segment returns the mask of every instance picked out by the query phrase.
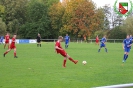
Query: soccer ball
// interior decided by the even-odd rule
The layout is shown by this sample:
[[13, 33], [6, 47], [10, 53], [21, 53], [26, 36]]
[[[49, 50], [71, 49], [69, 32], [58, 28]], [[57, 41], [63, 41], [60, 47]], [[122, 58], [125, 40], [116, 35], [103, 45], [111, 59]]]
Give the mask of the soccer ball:
[[81, 62], [85, 65], [87, 62], [85, 61]]

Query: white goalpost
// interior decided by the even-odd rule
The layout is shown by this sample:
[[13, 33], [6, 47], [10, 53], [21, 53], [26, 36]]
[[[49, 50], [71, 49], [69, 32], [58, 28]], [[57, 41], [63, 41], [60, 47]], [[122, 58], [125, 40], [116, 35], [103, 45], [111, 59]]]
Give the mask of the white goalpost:
[[91, 87], [94, 88], [131, 88], [132, 87], [133, 88], [133, 83], [128, 83], [130, 84], [123, 84], [113, 85], [107, 86], [95, 87]]

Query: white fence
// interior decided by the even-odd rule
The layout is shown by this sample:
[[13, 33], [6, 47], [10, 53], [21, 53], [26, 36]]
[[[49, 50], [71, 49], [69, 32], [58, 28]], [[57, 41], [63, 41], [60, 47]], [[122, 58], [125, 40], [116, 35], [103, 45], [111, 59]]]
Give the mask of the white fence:
[[[16, 43], [22, 44], [23, 42], [23, 44], [28, 43], [36, 43], [36, 39], [16, 39]], [[91, 43], [95, 42], [95, 39], [89, 39], [86, 41], [85, 41], [82, 39], [71, 39], [71, 42], [82, 43]], [[107, 39], [107, 42], [114, 43], [122, 43], [123, 41], [123, 39]], [[42, 41], [47, 42], [54, 42], [58, 40], [56, 39], [41, 39]], [[3, 40], [3, 44], [4, 42], [6, 40]], [[11, 38], [10, 41], [11, 43]]]
[[[82, 39], [72, 39], [69, 41], [74, 42], [81, 43], [86, 42], [87, 43], [91, 43], [95, 42], [95, 39], [89, 39], [85, 41]], [[122, 43], [123, 41], [123, 39], [107, 39], [107, 42], [114, 43]], [[56, 39], [42, 39], [42, 41], [49, 42], [54, 42], [58, 40]]]

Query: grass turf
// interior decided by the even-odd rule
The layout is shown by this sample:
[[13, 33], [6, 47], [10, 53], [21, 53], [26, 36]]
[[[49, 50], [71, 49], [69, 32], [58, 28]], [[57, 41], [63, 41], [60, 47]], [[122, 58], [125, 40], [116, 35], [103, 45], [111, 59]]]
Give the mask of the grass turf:
[[[66, 66], [68, 67], [64, 68], [62, 67], [63, 57], [59, 55], [54, 52], [54, 43], [42, 43], [42, 47], [36, 47], [36, 44], [17, 44], [17, 52], [18, 58], [13, 58], [13, 51], [9, 52], [4, 59], [3, 54], [4, 53], [6, 49], [3, 49], [3, 45], [0, 45], [1, 50], [0, 51], [0, 88], [89, 88], [97, 86], [102, 86], [118, 84], [130, 83], [133, 82], [133, 60], [132, 49], [131, 51], [128, 58], [126, 63], [122, 64], [123, 53], [122, 44], [118, 43], [107, 43], [108, 53], [105, 53], [104, 49], [102, 49], [100, 53], [97, 52], [99, 47], [92, 43], [81, 43], [70, 43], [70, 45], [68, 49], [66, 49], [66, 50], [70, 56], [74, 59], [79, 60], [78, 64], [74, 64], [68, 60]], [[82, 62], [84, 60], [88, 61], [86, 65], [83, 65]], [[63, 48], [64, 47], [64, 43], [62, 43]]]

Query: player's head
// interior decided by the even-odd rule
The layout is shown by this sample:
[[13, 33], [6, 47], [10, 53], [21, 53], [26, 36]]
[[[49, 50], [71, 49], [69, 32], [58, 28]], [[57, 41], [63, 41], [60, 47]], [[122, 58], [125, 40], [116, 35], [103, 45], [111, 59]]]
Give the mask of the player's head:
[[68, 36], [68, 34], [65, 35]]
[[12, 36], [15, 38], [18, 36], [15, 34]]
[[8, 31], [6, 34], [9, 35]]
[[105, 38], [106, 38], [106, 35], [102, 36]]
[[38, 35], [39, 36], [40, 36], [39, 32]]
[[125, 37], [128, 39], [131, 37], [128, 35]]
[[58, 38], [59, 41], [62, 41], [63, 39], [62, 35], [61, 37], [60, 35]]
[[132, 37], [132, 35], [129, 36]]

